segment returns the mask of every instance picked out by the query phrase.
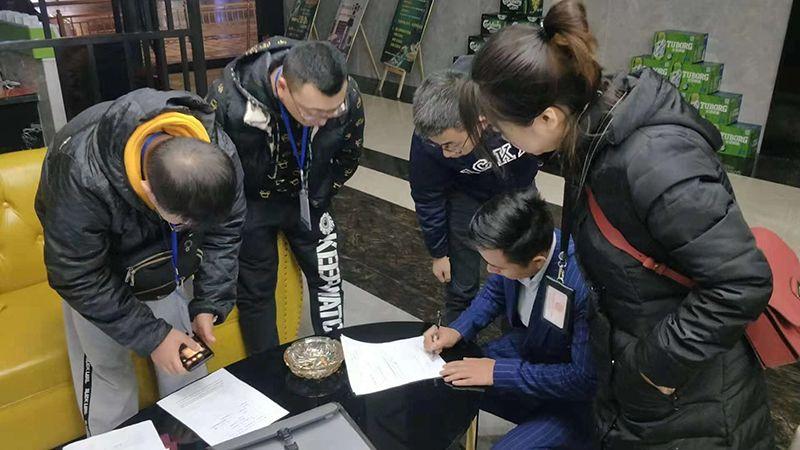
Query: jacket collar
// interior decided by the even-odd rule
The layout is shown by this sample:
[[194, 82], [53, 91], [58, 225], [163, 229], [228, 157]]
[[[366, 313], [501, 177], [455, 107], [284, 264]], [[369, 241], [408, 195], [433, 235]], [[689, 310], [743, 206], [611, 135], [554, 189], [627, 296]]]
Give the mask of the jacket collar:
[[[512, 323], [516, 313], [520, 289], [523, 283], [517, 280], [506, 279], [506, 307], [508, 319]], [[550, 245], [553, 249], [549, 264], [544, 272], [544, 276], [548, 276], [555, 279], [558, 275], [558, 258], [556, 256], [560, 251], [561, 230], [555, 228], [554, 232], [555, 246]], [[573, 257], [574, 247], [572, 240], [570, 240], [567, 253], [568, 263], [575, 264]], [[543, 291], [540, 290], [536, 297], [538, 302], [538, 295], [541, 295]]]

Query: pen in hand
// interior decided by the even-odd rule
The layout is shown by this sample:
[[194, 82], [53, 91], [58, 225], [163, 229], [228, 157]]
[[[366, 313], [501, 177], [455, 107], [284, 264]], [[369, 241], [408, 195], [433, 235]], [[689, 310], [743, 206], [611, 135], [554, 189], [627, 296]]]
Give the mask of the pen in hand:
[[[433, 326], [424, 334], [430, 337], [430, 345], [432, 345], [429, 350], [431, 358], [435, 358], [437, 354], [434, 344], [438, 341], [439, 338], [438, 333], [440, 329], [441, 325], [441, 310], [437, 310], [436, 320]], [[428, 347], [428, 343], [424, 346]]]
[[437, 314], [435, 323], [424, 332], [423, 337], [424, 346], [426, 351], [438, 355], [443, 351], [451, 348], [458, 344], [462, 337], [459, 330], [442, 325], [442, 314], [440, 310]]
[[439, 336], [438, 335], [439, 330], [441, 327], [441, 323], [442, 315], [441, 310], [437, 310], [436, 323], [435, 322], [436, 330], [432, 337], [433, 342], [434, 342], [438, 341]]

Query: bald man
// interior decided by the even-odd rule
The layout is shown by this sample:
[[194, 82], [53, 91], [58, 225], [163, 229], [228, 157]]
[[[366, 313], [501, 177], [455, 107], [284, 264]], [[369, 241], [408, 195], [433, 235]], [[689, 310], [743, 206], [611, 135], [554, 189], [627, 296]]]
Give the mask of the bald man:
[[[213, 110], [200, 98], [187, 92], [161, 92], [142, 88], [111, 102], [100, 103], [82, 112], [57, 133], [46, 157], [35, 205], [45, 236], [45, 261], [50, 285], [62, 296], [69, 355], [78, 404], [89, 436], [111, 430], [138, 411], [138, 389], [130, 350], [153, 360], [162, 397], [206, 374], [205, 366], [188, 373], [179, 359], [182, 346], [198, 351], [198, 343], [187, 334], [193, 331], [208, 344], [214, 344], [213, 325], [223, 321], [234, 305], [241, 227], [245, 210], [240, 162], [228, 137], [215, 126]], [[193, 292], [183, 283], [193, 277]]]

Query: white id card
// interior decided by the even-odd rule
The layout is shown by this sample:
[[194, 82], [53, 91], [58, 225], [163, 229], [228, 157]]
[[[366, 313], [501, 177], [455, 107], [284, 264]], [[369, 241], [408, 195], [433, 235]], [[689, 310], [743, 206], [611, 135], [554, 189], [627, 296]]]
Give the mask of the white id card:
[[309, 231], [312, 229], [311, 222], [311, 217], [309, 199], [308, 191], [306, 188], [302, 188], [299, 193], [300, 210], [301, 220], [303, 224]]
[[571, 301], [575, 291], [548, 277], [545, 286], [545, 299], [542, 313], [542, 317], [548, 322], [562, 330], [564, 329], [570, 314], [571, 305]]

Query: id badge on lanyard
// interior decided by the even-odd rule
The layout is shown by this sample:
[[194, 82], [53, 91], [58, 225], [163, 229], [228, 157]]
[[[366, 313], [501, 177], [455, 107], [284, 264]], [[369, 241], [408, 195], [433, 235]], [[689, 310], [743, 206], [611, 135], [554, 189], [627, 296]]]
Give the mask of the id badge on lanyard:
[[542, 317], [545, 323], [549, 324], [566, 333], [571, 333], [572, 312], [574, 301], [574, 290], [557, 279], [547, 276], [542, 283], [545, 289], [544, 302], [542, 310]]
[[567, 250], [569, 246], [569, 234], [571, 222], [566, 221], [561, 232], [561, 240], [558, 255], [558, 277], [546, 276], [542, 282], [542, 286], [538, 289], [544, 289], [544, 304], [542, 308], [542, 322], [555, 328], [560, 332], [568, 335], [572, 334], [572, 309], [575, 302], [575, 290], [565, 284], [565, 280], [567, 272]]
[[564, 204], [562, 210], [562, 225], [558, 256], [558, 270], [557, 277], [546, 276], [542, 282], [544, 290], [544, 304], [541, 311], [543, 322], [568, 335], [572, 333], [572, 319], [575, 293], [574, 289], [565, 284], [566, 271], [568, 264], [568, 253], [572, 224], [572, 199], [568, 182], [564, 191]]
[[299, 193], [300, 211], [301, 221], [306, 228], [310, 231], [312, 229], [309, 196], [307, 185], [304, 174], [304, 170], [300, 169], [300, 175], [301, 189]]
[[[309, 127], [303, 127], [302, 132], [301, 148], [298, 150], [297, 145], [292, 128], [289, 116], [283, 104], [278, 100], [283, 121], [285, 125], [291, 147], [300, 172], [300, 184], [301, 188], [298, 196], [300, 207], [300, 218], [303, 225], [310, 231], [312, 230], [308, 185], [305, 172], [305, 165], [309, 141], [308, 135], [309, 133]], [[278, 78], [282, 72], [282, 67], [276, 74], [274, 83], [277, 87]]]

